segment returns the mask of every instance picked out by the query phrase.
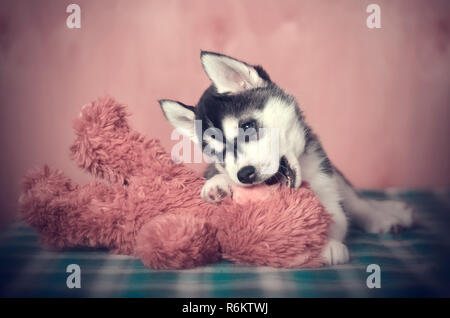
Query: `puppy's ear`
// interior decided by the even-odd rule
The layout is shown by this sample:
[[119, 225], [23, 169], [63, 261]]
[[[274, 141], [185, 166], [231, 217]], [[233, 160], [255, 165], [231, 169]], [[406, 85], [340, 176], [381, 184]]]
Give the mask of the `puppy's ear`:
[[165, 116], [172, 125], [182, 134], [190, 138], [191, 140], [196, 141], [194, 124], [195, 118], [195, 108], [176, 101], [168, 100], [159, 100], [159, 103], [163, 112]]
[[227, 56], [212, 52], [202, 51], [201, 54], [201, 59], [203, 68], [215, 87], [218, 93], [238, 93], [248, 89], [266, 86], [270, 80], [266, 72], [261, 67], [248, 65], [248, 64]]

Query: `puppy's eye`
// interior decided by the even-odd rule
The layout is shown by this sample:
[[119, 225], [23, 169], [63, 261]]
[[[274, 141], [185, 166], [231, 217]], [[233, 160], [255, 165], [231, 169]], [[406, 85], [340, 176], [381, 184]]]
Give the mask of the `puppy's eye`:
[[241, 128], [245, 131], [244, 132], [248, 130], [254, 128], [252, 129], [256, 130], [256, 121], [250, 120], [252, 121], [243, 122], [245, 123], [241, 124]]
[[250, 142], [248, 141], [253, 140], [257, 139], [257, 125], [256, 121], [252, 120], [251, 120], [241, 123], [240, 125], [240, 129], [242, 130], [245, 143], [246, 142]]

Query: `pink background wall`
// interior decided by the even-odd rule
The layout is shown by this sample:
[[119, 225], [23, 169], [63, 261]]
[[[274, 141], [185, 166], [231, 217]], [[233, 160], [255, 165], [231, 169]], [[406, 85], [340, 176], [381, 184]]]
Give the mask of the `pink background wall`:
[[[320, 135], [331, 158], [358, 187], [373, 188], [392, 186], [407, 187], [436, 187], [449, 185], [450, 174], [448, 145], [450, 109], [450, 2], [446, 1], [263, 1], [259, 0], [209, 1], [71, 1], [80, 5], [82, 10], [82, 29], [67, 29], [65, 8], [70, 1], [2, 1], [0, 8], [0, 101], [1, 113], [0, 218], [3, 222], [14, 214], [20, 178], [33, 165], [47, 163], [62, 169], [80, 183], [91, 179], [77, 168], [68, 159], [68, 149], [73, 139], [71, 121], [82, 105], [101, 95], [108, 94], [128, 104], [133, 114], [132, 125], [145, 134], [160, 138], [168, 150], [173, 142], [169, 138], [171, 127], [164, 119], [156, 100], [160, 98], [178, 99], [186, 103], [195, 104], [201, 93], [210, 84], [200, 68], [199, 49], [214, 50], [263, 65], [275, 81], [297, 97], [312, 125]], [[381, 4], [382, 29], [369, 30], [366, 26], [366, 6], [372, 2]]]

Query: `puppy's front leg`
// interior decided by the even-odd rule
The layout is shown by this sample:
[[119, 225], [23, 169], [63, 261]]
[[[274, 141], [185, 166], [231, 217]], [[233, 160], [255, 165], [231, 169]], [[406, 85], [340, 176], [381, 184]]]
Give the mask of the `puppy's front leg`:
[[343, 242], [347, 233], [348, 223], [346, 216], [340, 203], [341, 198], [338, 190], [338, 186], [334, 175], [323, 171], [320, 166], [320, 161], [315, 154], [301, 156], [300, 163], [303, 170], [303, 179], [309, 183], [310, 187], [318, 197], [325, 209], [332, 217], [333, 222], [330, 227], [329, 234], [329, 241], [322, 252], [322, 256], [329, 265], [341, 264], [349, 262], [349, 253], [347, 248]]
[[347, 233], [348, 221], [340, 203], [340, 198], [334, 178], [329, 176], [324, 173], [319, 173], [310, 184], [311, 188], [318, 196], [320, 201], [327, 212], [331, 214], [333, 223], [331, 224], [329, 232], [329, 240], [322, 252], [322, 256], [328, 265], [332, 265], [343, 264], [349, 262], [349, 254], [347, 246], [343, 242]]
[[327, 212], [331, 214], [333, 223], [331, 224], [329, 232], [329, 241], [322, 252], [322, 256], [329, 265], [334, 265], [347, 263], [349, 260], [349, 254], [348, 249], [343, 242], [347, 233], [348, 223], [346, 216], [340, 203], [340, 198], [334, 178], [324, 173], [320, 172], [313, 178], [309, 181], [311, 188], [316, 194]]
[[217, 203], [224, 199], [227, 196], [232, 196], [233, 185], [229, 177], [224, 174], [220, 173], [216, 174], [206, 181], [201, 191], [201, 197], [208, 202]]

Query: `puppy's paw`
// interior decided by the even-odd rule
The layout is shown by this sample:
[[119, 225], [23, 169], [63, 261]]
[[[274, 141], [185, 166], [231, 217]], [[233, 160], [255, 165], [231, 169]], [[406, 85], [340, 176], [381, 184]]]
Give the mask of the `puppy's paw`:
[[201, 191], [201, 197], [206, 201], [214, 203], [217, 203], [223, 200], [227, 196], [232, 196], [232, 189], [230, 181], [227, 177], [221, 174], [217, 174], [211, 178], [206, 181]]
[[366, 231], [370, 233], [380, 234], [392, 232], [397, 232], [401, 229], [411, 227], [413, 224], [413, 209], [404, 202], [396, 201], [372, 201], [373, 212], [372, 210], [369, 218], [364, 226]]
[[347, 246], [341, 242], [336, 240], [329, 240], [329, 241], [325, 246], [323, 250], [321, 255], [325, 261], [326, 265], [333, 265], [344, 264], [348, 262], [349, 260], [349, 252]]

